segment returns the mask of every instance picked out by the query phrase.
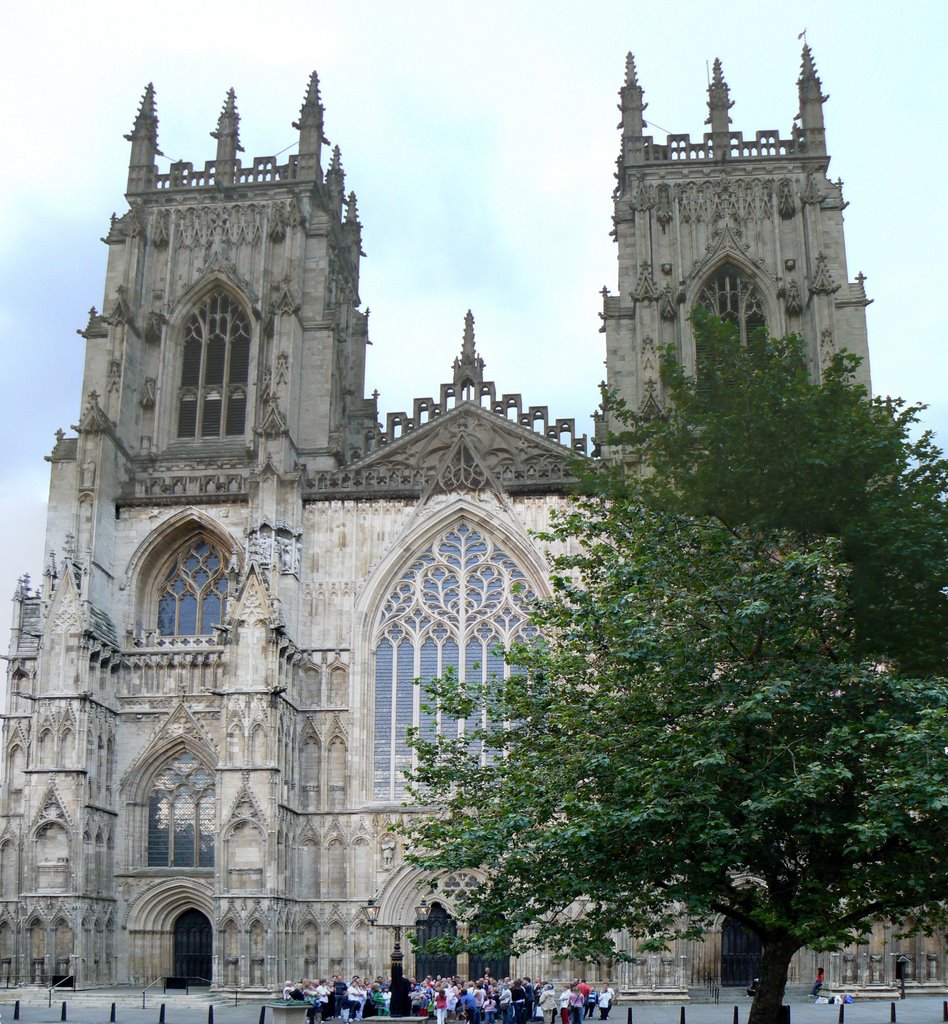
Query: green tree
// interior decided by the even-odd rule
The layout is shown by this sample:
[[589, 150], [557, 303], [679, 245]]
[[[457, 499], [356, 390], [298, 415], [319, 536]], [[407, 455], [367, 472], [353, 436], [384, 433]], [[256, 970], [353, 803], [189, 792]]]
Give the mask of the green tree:
[[702, 361], [696, 383], [666, 354], [662, 375], [671, 404], [667, 417], [645, 421], [611, 409], [625, 424], [617, 443], [631, 459], [652, 467], [645, 477], [597, 476], [591, 494], [557, 517], [547, 539], [574, 553], [554, 560], [553, 597], [535, 612], [543, 642], [508, 652], [515, 674], [480, 687], [452, 677], [434, 683], [427, 699], [473, 725], [461, 740], [412, 738], [420, 760], [414, 781], [416, 800], [441, 811], [409, 826], [414, 861], [433, 873], [487, 865], [489, 878], [465, 907], [478, 924], [465, 946], [477, 952], [538, 947], [577, 957], [614, 955], [617, 929], [654, 948], [674, 937], [698, 936], [716, 914], [731, 916], [761, 937], [765, 955], [750, 1024], [776, 1023], [792, 955], [802, 947], [832, 948], [857, 939], [881, 916], [924, 928], [940, 920], [948, 879], [948, 689], [944, 679], [945, 599], [945, 462], [929, 438], [909, 439], [918, 410], [870, 401], [852, 381], [854, 360], [838, 355], [819, 385], [810, 381], [800, 341], [757, 336], [744, 348], [729, 327], [695, 312]]
[[[636, 417], [607, 395], [607, 411], [622, 427], [613, 439], [632, 460], [649, 463], [653, 474], [642, 482], [641, 498], [656, 507], [715, 517], [738, 528], [791, 529], [802, 537], [837, 536], [842, 542], [842, 555], [851, 567], [850, 590], [858, 649], [864, 657], [893, 659], [911, 673], [944, 672], [948, 639], [948, 464], [928, 432], [911, 439], [922, 408], [891, 399], [870, 401], [853, 378], [859, 359], [846, 353], [836, 354], [819, 383], [808, 372], [804, 343], [796, 336], [773, 340], [760, 330], [743, 346], [737, 329], [697, 308], [691, 317], [701, 364], [698, 378], [688, 375], [670, 348], [663, 353], [661, 373], [668, 400], [667, 414], [651, 419]], [[625, 494], [627, 481], [613, 475], [610, 485]], [[611, 478], [597, 473], [590, 478], [595, 489]]]
[[622, 955], [613, 942], [620, 928], [653, 949], [675, 937], [699, 936], [714, 915], [726, 914], [759, 934], [765, 950], [750, 1024], [776, 1024], [791, 958], [801, 946], [830, 947], [856, 940], [877, 917], [907, 918], [920, 926], [937, 918], [948, 881], [948, 688], [943, 681], [908, 678], [890, 665], [865, 663], [856, 654], [848, 590], [850, 578], [836, 541], [777, 532], [738, 534], [718, 520], [657, 511], [629, 501], [590, 497], [557, 519], [551, 540], [581, 545], [580, 553], [556, 560], [553, 597], [536, 614], [545, 642], [510, 652], [521, 673], [477, 687], [453, 677], [436, 682], [428, 698], [473, 723], [490, 707], [491, 717], [459, 740], [413, 738], [420, 762], [414, 782], [417, 799], [441, 812], [410, 825], [414, 862], [432, 873], [487, 866], [487, 880], [461, 909], [478, 923], [476, 936], [465, 945], [478, 952], [538, 947], [581, 958]]

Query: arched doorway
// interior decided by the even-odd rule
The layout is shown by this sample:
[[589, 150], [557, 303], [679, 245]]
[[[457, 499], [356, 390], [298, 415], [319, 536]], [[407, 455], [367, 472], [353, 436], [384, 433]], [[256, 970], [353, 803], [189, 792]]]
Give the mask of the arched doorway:
[[457, 971], [457, 956], [425, 952], [425, 946], [430, 940], [444, 936], [454, 936], [457, 932], [456, 922], [440, 903], [434, 902], [431, 907], [426, 921], [418, 920], [415, 926], [415, 977], [420, 979], [428, 976], [454, 976]]
[[[471, 954], [468, 974], [471, 979], [476, 980], [489, 974], [495, 980], [507, 977], [510, 971], [510, 956], [490, 958]], [[473, 936], [478, 930], [478, 919], [476, 918], [470, 923], [470, 931]]]
[[174, 974], [178, 977], [191, 979], [193, 983], [210, 983], [212, 966], [212, 927], [208, 918], [195, 908], [182, 913], [177, 919], [174, 926]]
[[755, 978], [759, 977], [762, 954], [762, 945], [758, 936], [736, 920], [726, 918], [722, 926], [721, 939], [721, 986], [747, 986]]

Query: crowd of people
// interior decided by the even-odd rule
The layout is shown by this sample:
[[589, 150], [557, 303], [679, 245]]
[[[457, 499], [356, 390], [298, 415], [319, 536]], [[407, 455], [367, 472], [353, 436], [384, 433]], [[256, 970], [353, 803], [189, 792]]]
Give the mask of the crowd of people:
[[[435, 1018], [435, 1024], [460, 1021], [470, 1024], [525, 1024], [542, 1021], [547, 1024], [579, 1024], [599, 1012], [599, 1020], [607, 1020], [616, 994], [609, 983], [596, 990], [580, 978], [557, 987], [553, 983], [525, 978], [495, 980], [487, 975], [475, 981], [464, 981], [457, 977], [432, 977], [406, 982], [410, 1016]], [[380, 977], [372, 982], [355, 976], [349, 981], [336, 975], [330, 979], [287, 981], [282, 994], [283, 999], [308, 1003], [307, 1019], [314, 1024], [318, 1020], [360, 1021], [373, 1016], [391, 1016], [391, 984]]]

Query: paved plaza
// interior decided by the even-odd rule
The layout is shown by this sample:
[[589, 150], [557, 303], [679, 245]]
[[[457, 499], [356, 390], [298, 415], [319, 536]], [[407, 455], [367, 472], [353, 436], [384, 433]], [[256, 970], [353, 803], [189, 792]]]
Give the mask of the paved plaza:
[[[165, 1024], [208, 1024], [209, 1010], [213, 1005], [213, 1024], [261, 1024], [260, 1013], [267, 1001], [249, 998], [224, 1004], [221, 992], [210, 998], [205, 994], [164, 996], [159, 993], [149, 993], [143, 1011], [141, 992], [115, 989], [102, 991], [100, 1003], [95, 993], [66, 994], [67, 1020], [76, 1024], [108, 1024], [112, 1002], [116, 1002], [116, 1024], [159, 1024], [162, 1002], [165, 1006]], [[733, 1024], [734, 1007], [738, 1006], [738, 1024], [746, 1024], [750, 1000], [736, 989], [723, 991], [719, 1005], [698, 1002], [685, 1005], [685, 1024]], [[620, 1002], [609, 1016], [610, 1024], [628, 1024], [628, 1010], [632, 1010], [632, 1024], [681, 1024], [681, 1005], [676, 1003], [637, 1002], [631, 1005]], [[897, 1024], [940, 1024], [943, 1020], [945, 996], [915, 995], [895, 1002]], [[35, 990], [21, 994], [20, 1020], [28, 1024], [61, 1024], [63, 997], [55, 997], [50, 1008], [45, 990]], [[815, 1003], [807, 997], [790, 993], [785, 1001], [791, 1008], [791, 1024], [838, 1024], [840, 1006]], [[845, 1024], [889, 1024], [891, 1003], [883, 1000], [857, 1001], [845, 1007]], [[15, 999], [0, 991], [0, 1018], [4, 1024], [12, 1024]], [[272, 1013], [268, 1008], [264, 1024], [273, 1024]], [[401, 1018], [381, 1018], [393, 1024]]]

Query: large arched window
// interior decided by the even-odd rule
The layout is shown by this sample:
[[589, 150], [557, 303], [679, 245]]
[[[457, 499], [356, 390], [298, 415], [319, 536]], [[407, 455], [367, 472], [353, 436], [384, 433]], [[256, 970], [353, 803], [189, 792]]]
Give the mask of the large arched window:
[[149, 802], [148, 840], [147, 859], [149, 867], [214, 867], [214, 777], [191, 753], [181, 753], [168, 763], [156, 777]]
[[700, 291], [697, 304], [705, 307], [709, 312], [723, 320], [737, 324], [744, 342], [753, 331], [766, 324], [764, 301], [758, 289], [748, 278], [741, 274], [731, 265], [725, 265], [719, 269]]
[[414, 685], [416, 678], [423, 683], [452, 671], [462, 678], [485, 683], [491, 676], [502, 678], [506, 670], [502, 650], [530, 629], [525, 608], [534, 596], [519, 565], [499, 546], [464, 521], [441, 536], [411, 564], [392, 589], [379, 614], [375, 645], [375, 700], [374, 799], [392, 801], [405, 796], [404, 771], [411, 767], [412, 757], [405, 731], [416, 725], [429, 738], [439, 731], [454, 738], [465, 733], [469, 724], [441, 714], [433, 715], [421, 710], [419, 688]]
[[192, 314], [185, 327], [178, 409], [178, 438], [215, 438], [243, 435], [245, 427], [251, 334], [249, 320], [241, 308], [223, 291], [212, 293]]
[[160, 584], [158, 596], [158, 633], [162, 636], [182, 636], [211, 635], [215, 626], [220, 624], [226, 608], [227, 587], [226, 564], [221, 551], [205, 539], [198, 537], [182, 548], [170, 565]]

